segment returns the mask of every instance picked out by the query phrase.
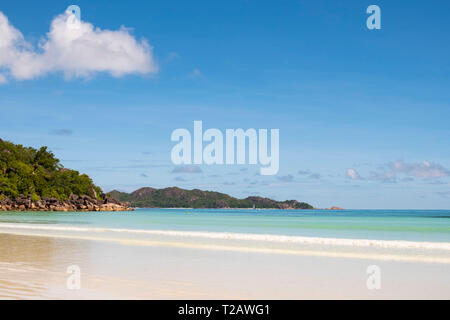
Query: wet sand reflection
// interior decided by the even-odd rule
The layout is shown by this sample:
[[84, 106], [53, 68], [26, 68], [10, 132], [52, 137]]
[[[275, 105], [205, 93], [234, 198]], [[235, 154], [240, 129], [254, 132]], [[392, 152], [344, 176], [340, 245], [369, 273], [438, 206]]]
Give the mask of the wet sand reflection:
[[53, 287], [64, 287], [67, 279], [66, 268], [70, 265], [88, 261], [89, 249], [89, 242], [85, 242], [65, 240], [47, 237], [34, 237], [0, 234], [0, 298], [55, 298], [52, 294], [50, 289]]

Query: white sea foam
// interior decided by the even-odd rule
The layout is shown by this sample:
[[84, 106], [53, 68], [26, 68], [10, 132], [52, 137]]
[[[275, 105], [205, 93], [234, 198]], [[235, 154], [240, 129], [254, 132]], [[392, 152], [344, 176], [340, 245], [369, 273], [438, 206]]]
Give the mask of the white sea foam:
[[220, 232], [185, 231], [169, 230], [152, 230], [138, 229], [106, 228], [92, 227], [92, 228], [69, 226], [55, 226], [41, 225], [19, 224], [10, 224], [0, 223], [0, 229], [5, 229], [65, 232], [114, 233], [120, 233], [139, 234], [172, 237], [224, 240], [232, 240], [255, 241], [315, 245], [336, 246], [365, 247], [400, 249], [415, 249], [438, 250], [450, 250], [450, 242], [423, 242], [399, 240], [352, 239], [335, 238], [313, 237], [293, 236], [269, 234], [236, 233]]

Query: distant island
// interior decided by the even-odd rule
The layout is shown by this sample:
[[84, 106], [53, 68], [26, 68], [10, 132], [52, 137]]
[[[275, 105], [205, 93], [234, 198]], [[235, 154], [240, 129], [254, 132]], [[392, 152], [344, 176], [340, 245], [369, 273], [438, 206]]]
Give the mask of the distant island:
[[162, 189], [158, 189], [149, 187], [145, 187], [130, 193], [121, 192], [116, 190], [110, 192], [106, 195], [116, 200], [130, 202], [132, 207], [149, 208], [246, 208], [269, 209], [314, 209], [314, 207], [307, 203], [295, 200], [277, 201], [267, 198], [253, 196], [242, 199], [235, 198], [226, 194], [212, 191], [204, 191], [197, 189], [191, 190], [187, 190], [176, 187], [171, 187]]
[[42, 147], [38, 150], [31, 147], [26, 147], [0, 139], [0, 211], [129, 211], [134, 207], [141, 208], [246, 208], [269, 209], [315, 209], [310, 204], [295, 200], [277, 201], [267, 198], [253, 196], [242, 199], [235, 198], [226, 194], [212, 191], [192, 190], [187, 190], [176, 187], [157, 189], [148, 187], [139, 189], [131, 193], [120, 192], [115, 190], [105, 194], [100, 187], [95, 185], [89, 176], [64, 167], [47, 147]]
[[53, 153], [47, 150], [47, 147], [42, 147], [38, 150], [20, 145], [16, 145], [10, 142], [0, 139], [0, 210], [8, 211], [119, 211], [132, 210], [129, 203], [117, 201], [103, 193], [101, 188], [95, 185], [89, 176], [63, 167]]

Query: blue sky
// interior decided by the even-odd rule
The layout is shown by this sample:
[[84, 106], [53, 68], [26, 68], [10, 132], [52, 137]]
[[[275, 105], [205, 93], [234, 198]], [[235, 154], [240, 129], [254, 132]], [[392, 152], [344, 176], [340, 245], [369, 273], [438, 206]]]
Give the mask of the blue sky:
[[[131, 191], [143, 186], [196, 188], [220, 191], [239, 197], [258, 195], [281, 199], [299, 199], [320, 208], [335, 205], [347, 208], [411, 208], [450, 209], [450, 49], [448, 21], [450, 5], [448, 1], [194, 1], [75, 1], [41, 1], [32, 3], [18, 0], [1, 3], [0, 10], [14, 28], [20, 31], [33, 52], [42, 54], [39, 44], [46, 41], [51, 24], [71, 3], [81, 7], [81, 20], [103, 30], [118, 30], [124, 25], [130, 38], [135, 39], [132, 63], [127, 72], [119, 75], [95, 70], [79, 74], [68, 73], [66, 67], [45, 59], [54, 69], [16, 74], [12, 65], [21, 70], [24, 65], [0, 61], [0, 112], [0, 138], [35, 147], [47, 145], [66, 166], [88, 174], [106, 191], [114, 189]], [[174, 144], [170, 139], [172, 131], [178, 128], [193, 129], [193, 120], [202, 120], [204, 128], [269, 128], [280, 128], [280, 170], [277, 176], [259, 176], [259, 166], [200, 166], [198, 170], [175, 170], [169, 155]], [[366, 26], [366, 7], [376, 3], [381, 9], [381, 30], [368, 30]], [[138, 64], [141, 51], [146, 49], [150, 60]], [[69, 54], [76, 61], [76, 51]]]

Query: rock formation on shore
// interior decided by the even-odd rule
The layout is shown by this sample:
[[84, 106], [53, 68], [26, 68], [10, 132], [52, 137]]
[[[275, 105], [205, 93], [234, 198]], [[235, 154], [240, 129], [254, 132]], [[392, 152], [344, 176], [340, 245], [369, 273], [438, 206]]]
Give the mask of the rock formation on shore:
[[79, 196], [73, 194], [66, 200], [59, 200], [56, 198], [51, 198], [43, 197], [39, 200], [33, 201], [31, 196], [20, 196], [13, 200], [6, 198], [0, 199], [0, 211], [133, 211], [134, 209], [130, 208], [130, 202], [121, 202], [114, 199], [103, 194], [101, 196], [102, 199], [94, 199], [87, 195]]
[[100, 187], [95, 185], [89, 176], [64, 167], [51, 151], [44, 146], [39, 149], [17, 145], [11, 142], [0, 139], [0, 210], [8, 211], [130, 211], [130, 203], [117, 201], [103, 193]]

